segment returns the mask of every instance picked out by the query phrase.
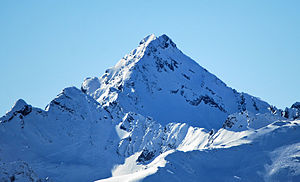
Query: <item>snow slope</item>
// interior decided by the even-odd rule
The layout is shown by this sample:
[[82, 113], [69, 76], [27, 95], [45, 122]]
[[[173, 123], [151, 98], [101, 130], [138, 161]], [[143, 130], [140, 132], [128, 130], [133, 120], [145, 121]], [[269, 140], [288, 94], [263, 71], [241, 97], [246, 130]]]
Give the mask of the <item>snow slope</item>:
[[[137, 171], [126, 174], [119, 173], [112, 177], [104, 180], [99, 180], [99, 182], [112, 181], [299, 181], [300, 177], [300, 165], [299, 161], [300, 153], [299, 137], [300, 121], [278, 121], [256, 130], [236, 132], [231, 132], [225, 129], [221, 129], [210, 138], [206, 146], [199, 150], [192, 149], [183, 151], [179, 148], [176, 150], [169, 150], [167, 154], [163, 153], [151, 163], [142, 167]], [[130, 162], [126, 161], [124, 165], [119, 166], [122, 170], [122, 172], [127, 171]]]
[[175, 152], [166, 157], [167, 163], [164, 168], [159, 168], [157, 172], [147, 177], [144, 181], [221, 181], [273, 181], [300, 181], [300, 163], [299, 159], [300, 155], [300, 146], [299, 139], [300, 135], [299, 128], [300, 120], [292, 122], [288, 122], [274, 123], [263, 128], [257, 130], [253, 133], [245, 136], [251, 138], [251, 143], [247, 144], [244, 144], [229, 148], [215, 149], [198, 151], [182, 152]]
[[170, 38], [165, 35], [158, 37], [151, 35], [141, 41], [138, 47], [119, 61], [117, 65], [107, 70], [101, 78], [94, 77], [85, 79], [80, 90], [75, 87], [66, 88], [46, 106], [45, 110], [33, 107], [21, 99], [0, 119], [0, 181], [47, 181], [51, 182], [80, 181], [242, 181], [300, 181], [299, 124], [300, 103], [296, 103], [282, 111], [257, 98], [245, 93], [240, 93], [228, 86], [181, 52]]

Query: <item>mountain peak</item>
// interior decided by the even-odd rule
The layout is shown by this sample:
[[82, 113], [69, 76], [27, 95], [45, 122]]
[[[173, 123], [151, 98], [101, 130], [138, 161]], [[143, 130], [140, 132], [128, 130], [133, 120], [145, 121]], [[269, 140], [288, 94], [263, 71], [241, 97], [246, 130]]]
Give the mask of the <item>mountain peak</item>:
[[18, 99], [14, 105], [11, 110], [14, 111], [19, 111], [23, 109], [24, 107], [28, 105], [23, 99]]
[[141, 40], [139, 44], [141, 45], [142, 44], [149, 44], [149, 43], [157, 38], [155, 35], [156, 34], [151, 34], [145, 37], [145, 38]]
[[221, 127], [229, 114], [246, 110], [255, 113], [259, 112], [263, 113], [268, 112], [268, 104], [249, 95], [241, 94], [230, 88], [223, 82], [214, 75], [210, 73], [196, 62], [179, 50], [176, 45], [168, 36], [164, 34], [158, 37], [152, 34], [143, 39], [137, 48], [124, 57], [113, 67], [107, 70], [101, 78], [90, 78], [85, 80], [82, 85], [82, 90], [86, 93], [91, 96], [103, 105], [109, 105], [112, 103], [118, 103], [123, 108], [125, 112], [133, 112], [152, 117], [163, 125], [172, 121], [185, 122], [194, 126], [198, 126], [210, 128], [216, 128]]
[[172, 38], [170, 38], [165, 34], [164, 34], [159, 37], [158, 38], [158, 39], [160, 43], [160, 45], [162, 45], [166, 48], [170, 45], [175, 48], [176, 46], [176, 44], [170, 39]]
[[13, 107], [12, 106], [11, 110], [6, 113], [6, 115], [0, 118], [0, 123], [2, 122], [6, 122], [12, 120], [14, 117], [15, 116], [19, 114], [22, 115], [20, 118], [24, 118], [22, 117], [25, 116], [29, 114], [32, 110], [32, 106], [27, 104], [23, 99], [18, 99], [20, 100], [17, 100]]
[[170, 44], [172, 48], [173, 47], [176, 48], [176, 44], [172, 41], [170, 37], [169, 38], [166, 34], [160, 35], [162, 36], [157, 37], [153, 34], [146, 36], [140, 43], [140, 45], [143, 44], [147, 47], [148, 45], [154, 48], [160, 47], [163, 48], [168, 48]]
[[291, 108], [300, 109], [300, 102], [295, 102], [291, 107]]
[[142, 47], [141, 46], [146, 48], [147, 47], [151, 47], [153, 49], [154, 47], [154, 49], [159, 47], [164, 48], [168, 48], [171, 44], [171, 48], [172, 47], [176, 48], [176, 44], [165, 34], [161, 35], [162, 36], [157, 37], [153, 34], [150, 34], [140, 41], [139, 45], [141, 45], [138, 47]]

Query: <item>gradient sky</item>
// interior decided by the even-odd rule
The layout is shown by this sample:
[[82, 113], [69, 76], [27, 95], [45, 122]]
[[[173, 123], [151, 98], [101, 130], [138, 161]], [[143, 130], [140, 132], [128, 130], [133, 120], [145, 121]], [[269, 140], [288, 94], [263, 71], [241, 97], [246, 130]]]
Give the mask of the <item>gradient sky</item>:
[[29, 1], [0, 0], [0, 81], [1, 85], [0, 94], [0, 116], [7, 112], [18, 98], [22, 98], [31, 105], [43, 108], [64, 88], [70, 86], [80, 86], [85, 77], [92, 76], [101, 76], [107, 68], [116, 64], [119, 59], [136, 47], [141, 39], [147, 35], [153, 33], [157, 35], [166, 34], [174, 41], [181, 50], [230, 86], [236, 89], [259, 97], [273, 105], [282, 108], [289, 106], [296, 101], [300, 101], [300, 1], [253, 0], [217, 1], [210, 0], [180, 1], [144, 0], [113, 1], [63, 1], [59, 0]]

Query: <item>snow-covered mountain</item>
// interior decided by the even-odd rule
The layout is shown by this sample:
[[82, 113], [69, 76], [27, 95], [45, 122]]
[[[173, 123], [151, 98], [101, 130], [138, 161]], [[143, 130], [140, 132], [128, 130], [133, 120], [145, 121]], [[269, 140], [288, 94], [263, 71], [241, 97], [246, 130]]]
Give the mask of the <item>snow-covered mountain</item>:
[[95, 77], [86, 79], [82, 85], [82, 90], [94, 98], [103, 105], [108, 105], [112, 103], [117, 103], [126, 111], [131, 111], [139, 113], [145, 116], [150, 116], [162, 124], [166, 124], [170, 122], [180, 122], [202, 127], [211, 128], [217, 128], [221, 127], [224, 121], [229, 114], [246, 110], [253, 113], [264, 113], [269, 112], [269, 104], [257, 98], [244, 93], [240, 93], [229, 87], [214, 75], [210, 73], [205, 69], [200, 66], [193, 60], [181, 52], [173, 41], [168, 36], [164, 35], [157, 37], [150, 35], [141, 41], [139, 46], [123, 58], [113, 67], [107, 70], [104, 75], [100, 78]]
[[45, 110], [33, 107], [20, 99], [5, 116], [0, 118], [0, 181], [93, 181], [97, 180], [102, 181], [296, 181], [300, 180], [300, 138], [300, 104], [296, 103], [291, 107], [282, 111], [257, 98], [245, 93], [240, 93], [228, 86], [181, 52], [170, 38], [165, 35], [158, 37], [151, 35], [141, 41], [138, 47], [119, 61], [116, 66], [107, 70], [101, 78], [94, 77], [85, 79], [80, 90], [75, 87], [66, 88], [46, 106]]

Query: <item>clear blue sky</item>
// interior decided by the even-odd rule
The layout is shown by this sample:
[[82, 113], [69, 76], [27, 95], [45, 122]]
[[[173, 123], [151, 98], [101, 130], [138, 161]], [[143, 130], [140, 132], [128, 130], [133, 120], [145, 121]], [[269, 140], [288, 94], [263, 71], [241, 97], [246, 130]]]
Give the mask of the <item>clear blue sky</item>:
[[171, 37], [180, 49], [232, 87], [259, 97], [280, 108], [288, 107], [294, 102], [300, 100], [300, 1], [253, 0], [217, 1], [210, 0], [180, 1], [144, 0], [126, 1], [74, 1], [49, 0], [43, 1], [23, 1], [1, 0], [0, 5], [0, 79], [1, 83], [0, 96], [0, 115], [4, 114], [14, 103], [18, 98], [22, 98], [34, 106], [44, 108], [63, 88], [74, 85], [79, 87], [84, 78], [90, 76], [101, 76], [107, 68], [113, 66], [121, 58], [132, 49], [136, 47], [142, 38], [151, 33], [160, 35], [164, 33]]

